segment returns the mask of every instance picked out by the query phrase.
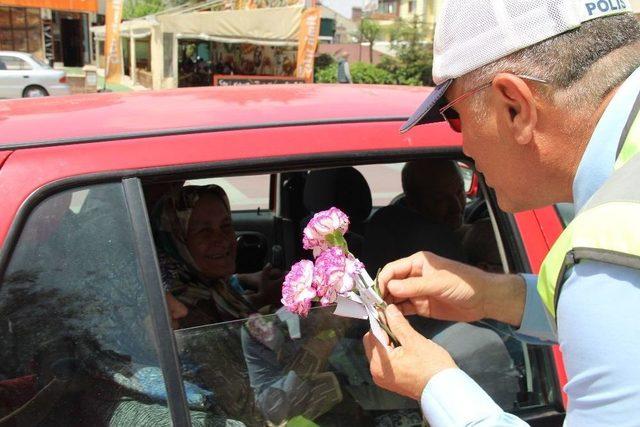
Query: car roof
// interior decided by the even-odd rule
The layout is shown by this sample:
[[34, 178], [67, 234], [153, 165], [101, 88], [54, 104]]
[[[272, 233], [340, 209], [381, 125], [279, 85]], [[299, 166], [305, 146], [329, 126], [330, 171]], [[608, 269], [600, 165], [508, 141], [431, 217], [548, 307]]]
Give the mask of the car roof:
[[277, 126], [370, 121], [403, 121], [412, 113], [432, 89], [424, 87], [356, 85], [330, 85], [320, 84], [308, 85], [290, 84], [286, 85], [250, 85], [238, 87], [211, 87], [123, 93], [102, 93], [86, 95], [0, 101], [0, 149], [13, 149], [35, 146], [118, 139], [167, 134]]

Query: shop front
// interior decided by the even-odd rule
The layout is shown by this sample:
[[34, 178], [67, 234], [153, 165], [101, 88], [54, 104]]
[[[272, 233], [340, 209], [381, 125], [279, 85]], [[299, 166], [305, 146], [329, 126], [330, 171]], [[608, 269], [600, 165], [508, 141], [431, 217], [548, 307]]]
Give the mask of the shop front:
[[[178, 87], [186, 87], [215, 85], [222, 80], [229, 82], [233, 80], [225, 77], [234, 76], [233, 81], [241, 82], [243, 76], [250, 77], [259, 76], [263, 77], [278, 77], [294, 79], [296, 60], [297, 48], [293, 46], [269, 46], [246, 43], [226, 43], [188, 39], [178, 39]], [[274, 78], [273, 82], [279, 79]]]
[[164, 51], [166, 65], [171, 60], [171, 70], [166, 67], [165, 79], [175, 82], [178, 87], [207, 86], [215, 84], [223, 76], [235, 76], [234, 83], [242, 80], [241, 76], [264, 76], [263, 82], [267, 81], [266, 77], [280, 77], [295, 78], [296, 59], [303, 6], [295, 6], [197, 12], [158, 16], [164, 36], [168, 39]]
[[0, 0], [0, 50], [7, 50], [31, 53], [38, 58], [50, 62], [58, 62], [68, 66], [81, 66], [90, 62], [92, 50], [89, 34], [90, 21], [98, 21], [98, 0]]
[[[209, 86], [219, 82], [227, 84], [240, 84], [244, 76], [252, 82], [266, 83], [271, 82], [302, 82], [298, 68], [301, 40], [306, 40], [303, 49], [315, 50], [314, 46], [306, 41], [317, 41], [317, 31], [313, 28], [309, 29], [309, 22], [305, 17], [310, 11], [297, 3], [293, 6], [206, 11], [178, 10], [123, 22], [120, 27], [121, 50], [124, 73], [133, 77], [137, 82], [154, 89], [199, 86]], [[91, 27], [98, 48], [97, 63], [99, 67], [104, 68], [104, 52], [105, 26]], [[143, 83], [139, 77], [141, 72], [149, 78]], [[304, 57], [313, 59], [313, 54]], [[315, 37], [307, 37], [312, 32]], [[317, 19], [319, 29], [319, 13]]]

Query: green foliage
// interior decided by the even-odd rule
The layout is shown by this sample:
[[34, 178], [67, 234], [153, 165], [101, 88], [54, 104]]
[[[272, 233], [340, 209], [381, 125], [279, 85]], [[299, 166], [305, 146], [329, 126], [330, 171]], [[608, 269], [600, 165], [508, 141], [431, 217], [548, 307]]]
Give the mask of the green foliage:
[[338, 66], [335, 62], [329, 66], [324, 68], [316, 69], [315, 76], [315, 82], [320, 83], [337, 83], [337, 70]]
[[426, 37], [426, 30], [423, 22], [416, 16], [410, 21], [399, 20], [395, 22], [390, 32], [391, 36], [392, 48], [396, 54], [396, 58], [385, 57], [379, 66], [384, 69], [394, 76], [395, 84], [418, 85], [428, 85], [432, 84], [431, 75], [433, 59], [431, 46], [427, 45], [424, 41]]
[[375, 41], [379, 38], [382, 33], [382, 28], [378, 22], [370, 19], [365, 18], [360, 21], [358, 29], [359, 40], [366, 40], [369, 44], [369, 54], [370, 62], [373, 62], [373, 49]]
[[350, 66], [350, 71], [354, 83], [373, 84], [393, 84], [394, 82], [393, 76], [387, 71], [372, 64], [361, 62], [356, 62]]
[[165, 8], [163, 0], [125, 0], [123, 7], [123, 19], [131, 19], [141, 17], [159, 12], [160, 11]]
[[314, 67], [315, 68], [314, 73], [316, 74], [322, 70], [330, 66], [336, 62], [333, 56], [329, 54], [324, 53], [316, 57]]
[[[360, 62], [350, 63], [350, 72], [354, 83], [369, 84], [394, 84], [395, 80], [389, 72], [372, 64]], [[334, 63], [328, 67], [319, 70], [315, 76], [317, 83], [337, 83], [337, 64]]]
[[365, 18], [360, 21], [358, 28], [358, 33], [363, 41], [364, 40], [370, 43], [374, 43], [378, 38], [381, 35], [382, 29], [379, 23], [373, 20]]
[[[389, 33], [395, 57], [385, 56], [378, 66], [360, 62], [350, 63], [350, 71], [354, 83], [416, 85], [431, 85], [432, 57], [432, 49], [430, 45], [424, 42], [427, 33], [422, 21], [417, 17], [409, 21], [398, 20], [390, 27]], [[325, 58], [321, 54], [316, 63], [316, 69], [315, 78], [317, 83], [337, 83], [337, 65], [332, 57]], [[375, 41], [374, 32], [377, 38], [381, 33], [379, 25], [374, 21], [364, 24], [361, 21], [359, 34], [361, 38], [371, 42]], [[365, 38], [365, 32], [369, 38]]]

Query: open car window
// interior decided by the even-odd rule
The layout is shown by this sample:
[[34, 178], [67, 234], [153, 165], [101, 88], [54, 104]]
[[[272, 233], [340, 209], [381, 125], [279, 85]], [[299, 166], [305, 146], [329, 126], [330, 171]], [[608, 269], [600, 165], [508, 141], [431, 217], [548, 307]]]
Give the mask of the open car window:
[[[208, 397], [206, 411], [192, 412], [194, 422], [210, 416], [245, 425], [280, 425], [295, 421], [311, 421], [319, 425], [421, 425], [422, 419], [417, 403], [379, 388], [372, 382], [362, 344], [362, 337], [369, 327], [367, 322], [333, 316], [333, 307], [313, 308], [306, 319], [280, 312], [276, 303], [268, 308], [220, 321], [183, 324], [175, 333], [188, 401], [199, 395], [188, 391], [193, 387], [206, 392]], [[555, 401], [555, 383], [546, 348], [525, 345], [509, 335], [507, 326], [489, 322], [470, 324], [411, 318], [411, 322], [417, 330], [449, 351], [460, 368], [476, 380], [504, 410], [521, 414], [534, 409], [547, 407]], [[266, 239], [264, 244], [271, 248], [278, 246], [287, 262], [283, 267], [284, 272], [300, 257], [310, 256], [301, 250], [301, 228], [311, 214], [302, 207], [304, 181], [312, 172], [288, 173], [282, 181], [282, 202], [289, 204], [283, 212], [300, 212], [298, 217], [265, 216], [258, 212], [244, 212], [234, 216], [235, 235], [242, 241], [243, 233], [260, 232]], [[467, 203], [463, 228], [455, 232], [430, 225], [427, 231], [434, 234], [441, 251], [450, 250], [453, 258], [492, 271], [500, 271], [502, 264], [498, 253], [495, 234], [484, 199], [478, 196]], [[401, 172], [404, 163], [357, 166], [372, 191], [373, 205], [402, 207], [395, 197], [402, 193]], [[372, 222], [375, 217], [361, 212], [362, 221], [352, 223], [353, 237], [349, 244], [360, 241], [362, 252], [356, 252], [368, 267], [382, 262], [382, 258], [370, 258], [366, 250], [384, 247], [385, 239], [373, 240]], [[185, 272], [183, 268], [180, 287], [174, 295], [187, 303], [192, 300], [198, 302], [190, 308], [192, 314], [212, 318], [218, 315], [210, 312], [211, 303], [205, 286], [185, 296]], [[226, 284], [240, 293], [251, 291], [233, 279]], [[244, 257], [252, 257], [251, 252], [238, 250], [237, 266], [245, 265]], [[196, 182], [215, 183], [227, 190], [227, 177]], [[251, 183], [269, 175], [239, 177]], [[414, 237], [421, 235], [408, 230], [405, 235]], [[237, 210], [230, 193], [231, 211]], [[385, 231], [390, 228], [382, 224], [377, 230]], [[476, 237], [467, 240], [471, 229]], [[186, 269], [194, 269], [190, 260]]]

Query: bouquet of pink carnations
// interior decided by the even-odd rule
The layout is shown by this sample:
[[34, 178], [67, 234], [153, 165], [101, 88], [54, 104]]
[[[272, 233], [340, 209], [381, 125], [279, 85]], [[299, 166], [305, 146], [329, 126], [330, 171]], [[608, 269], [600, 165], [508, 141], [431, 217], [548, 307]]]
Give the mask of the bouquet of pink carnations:
[[303, 248], [312, 251], [316, 261], [302, 260], [294, 264], [283, 282], [282, 295], [282, 304], [292, 312], [306, 317], [313, 301], [318, 301], [323, 307], [338, 302], [334, 314], [363, 319], [369, 319], [373, 333], [383, 345], [388, 345], [389, 339], [396, 346], [397, 341], [388, 327], [384, 313], [386, 304], [381, 297], [377, 281], [370, 278], [361, 262], [350, 253], [344, 235], [348, 231], [349, 217], [338, 208], [333, 207], [328, 210], [315, 214], [303, 231]]

